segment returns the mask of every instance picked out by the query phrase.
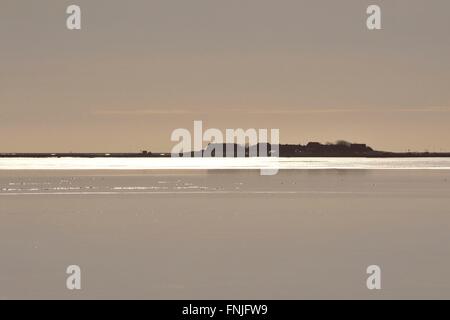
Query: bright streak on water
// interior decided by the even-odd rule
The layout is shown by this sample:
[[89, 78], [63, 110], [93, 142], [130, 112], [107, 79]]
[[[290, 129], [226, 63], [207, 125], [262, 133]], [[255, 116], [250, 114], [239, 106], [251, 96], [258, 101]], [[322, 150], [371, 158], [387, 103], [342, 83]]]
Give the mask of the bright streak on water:
[[243, 169], [347, 169], [375, 169], [446, 170], [450, 170], [450, 158], [328, 158], [0, 158], [0, 170], [175, 170], [179, 169], [184, 170]]

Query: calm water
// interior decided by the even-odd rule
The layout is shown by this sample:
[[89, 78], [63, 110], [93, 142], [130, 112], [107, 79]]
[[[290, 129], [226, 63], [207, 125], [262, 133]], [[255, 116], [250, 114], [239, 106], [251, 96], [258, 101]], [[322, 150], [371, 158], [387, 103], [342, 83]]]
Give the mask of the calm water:
[[1, 158], [0, 163], [0, 170], [140, 170], [175, 169], [261, 169], [265, 168], [286, 169], [439, 169], [450, 170], [450, 158], [200, 158], [82, 158]]
[[[0, 186], [0, 299], [27, 298], [242, 299], [359, 298], [450, 298], [450, 173], [448, 159], [279, 159], [284, 167], [317, 170], [282, 170], [275, 176], [261, 176], [258, 170], [216, 170], [195, 163], [197, 170], [161, 170], [170, 168], [189, 169], [183, 159], [22, 159], [1, 159]], [[76, 293], [66, 290], [66, 267], [73, 264], [80, 265], [83, 273], [82, 291]], [[382, 291], [374, 292], [366, 289], [366, 267], [373, 264], [382, 267]], [[229, 169], [255, 165], [250, 158], [244, 164], [235, 161]]]

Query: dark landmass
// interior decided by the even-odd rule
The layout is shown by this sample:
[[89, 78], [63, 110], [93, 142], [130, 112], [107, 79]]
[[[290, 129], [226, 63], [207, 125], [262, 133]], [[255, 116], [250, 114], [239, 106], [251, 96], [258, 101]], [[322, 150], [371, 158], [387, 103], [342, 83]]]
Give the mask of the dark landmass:
[[[311, 142], [305, 145], [279, 144], [279, 157], [356, 157], [379, 158], [390, 158], [445, 157], [450, 157], [450, 152], [390, 152], [374, 150], [365, 144], [358, 144], [341, 141], [334, 144], [323, 144], [316, 142]], [[183, 157], [193, 156], [202, 157], [239, 157], [252, 155], [263, 156], [269, 154], [276, 157], [275, 149], [271, 144], [261, 144], [250, 146], [246, 146], [235, 144], [210, 144], [204, 150], [177, 155]], [[139, 153], [0, 153], [0, 158], [65, 158], [69, 157], [84, 158], [106, 158], [110, 157], [119, 158], [155, 158], [172, 157], [169, 153], [143, 151]]]

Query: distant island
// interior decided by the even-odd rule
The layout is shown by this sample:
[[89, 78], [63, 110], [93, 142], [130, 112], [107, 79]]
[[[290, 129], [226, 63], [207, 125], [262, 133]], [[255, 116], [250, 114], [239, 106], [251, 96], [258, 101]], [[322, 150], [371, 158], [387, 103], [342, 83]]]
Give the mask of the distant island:
[[[403, 158], [434, 157], [450, 157], [450, 152], [396, 152], [378, 151], [373, 149], [365, 144], [352, 143], [344, 141], [337, 141], [339, 142], [323, 144], [318, 142], [310, 142], [305, 145], [297, 144], [279, 144], [279, 157], [356, 157], [379, 158], [395, 158], [399, 157]], [[136, 153], [0, 153], [0, 158], [65, 158], [69, 157], [84, 158], [106, 158], [110, 157], [127, 158], [155, 158], [172, 157], [171, 153], [143, 151]], [[235, 157], [244, 155], [247, 157], [251, 154], [256, 154], [259, 156], [260, 150], [268, 151], [262, 154], [269, 154], [274, 155], [275, 148], [269, 144], [261, 144], [249, 146], [234, 144], [209, 144], [204, 150], [198, 151], [194, 151], [182, 154], [176, 154], [180, 157], [216, 157], [216, 151], [223, 147], [222, 157]], [[232, 155], [227, 154], [227, 150], [233, 152]]]

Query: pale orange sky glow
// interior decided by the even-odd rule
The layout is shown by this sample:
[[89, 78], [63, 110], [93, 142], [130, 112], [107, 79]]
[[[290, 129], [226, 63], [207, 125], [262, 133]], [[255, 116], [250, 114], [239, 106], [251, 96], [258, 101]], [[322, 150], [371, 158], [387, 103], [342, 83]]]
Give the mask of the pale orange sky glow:
[[[401, 151], [410, 150], [450, 151], [450, 2], [446, 0], [421, 0], [375, 1], [355, 0], [335, 1], [313, 0], [229, 0], [225, 1], [191, 0], [135, 0], [127, 2], [114, 0], [42, 1], [2, 0], [0, 6], [0, 152], [110, 152], [150, 150], [171, 151], [170, 133], [177, 128], [192, 128], [194, 120], [203, 120], [206, 126], [218, 128], [279, 128], [281, 143], [332, 142], [341, 139], [366, 143], [377, 149]], [[83, 30], [69, 32], [65, 27], [65, 8], [73, 2], [81, 6], [83, 14]], [[367, 5], [378, 3], [383, 11], [383, 31], [368, 31], [365, 24]]]

